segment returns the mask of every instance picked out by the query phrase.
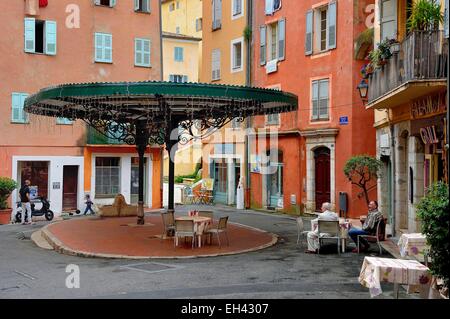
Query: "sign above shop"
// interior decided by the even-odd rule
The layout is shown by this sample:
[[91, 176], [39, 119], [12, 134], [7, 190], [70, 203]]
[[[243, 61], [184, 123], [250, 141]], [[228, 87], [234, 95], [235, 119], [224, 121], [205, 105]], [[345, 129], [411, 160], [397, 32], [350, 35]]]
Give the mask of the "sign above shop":
[[438, 140], [435, 128], [435, 126], [428, 126], [430, 127], [421, 128], [420, 131], [420, 135], [424, 144], [434, 144], [439, 143], [439, 140]]
[[445, 113], [446, 109], [446, 93], [440, 93], [438, 94], [425, 97], [415, 100], [411, 104], [411, 119], [416, 119], [436, 115], [443, 113]]

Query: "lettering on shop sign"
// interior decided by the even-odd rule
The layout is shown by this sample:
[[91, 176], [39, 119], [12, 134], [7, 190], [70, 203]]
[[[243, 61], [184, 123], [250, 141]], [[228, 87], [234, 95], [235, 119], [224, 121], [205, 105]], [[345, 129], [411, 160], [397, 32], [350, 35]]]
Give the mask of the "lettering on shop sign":
[[446, 109], [445, 100], [446, 102], [446, 97], [444, 93], [441, 93], [436, 95], [430, 96], [413, 101], [411, 105], [411, 115], [412, 119], [416, 119], [430, 115], [443, 113]]
[[420, 133], [423, 143], [426, 144], [435, 144], [439, 142], [438, 138], [436, 133], [435, 126], [431, 126], [429, 127], [422, 128], [420, 129]]

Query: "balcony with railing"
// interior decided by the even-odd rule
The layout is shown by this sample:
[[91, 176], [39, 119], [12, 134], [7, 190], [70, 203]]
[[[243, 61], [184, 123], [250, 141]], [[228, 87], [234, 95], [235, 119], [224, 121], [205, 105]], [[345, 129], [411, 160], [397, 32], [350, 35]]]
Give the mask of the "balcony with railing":
[[432, 93], [446, 87], [448, 46], [448, 40], [443, 37], [443, 31], [414, 31], [407, 36], [401, 43], [399, 52], [393, 54], [386, 64], [375, 70], [369, 77], [368, 102], [367, 108], [390, 108], [407, 102], [415, 98]]

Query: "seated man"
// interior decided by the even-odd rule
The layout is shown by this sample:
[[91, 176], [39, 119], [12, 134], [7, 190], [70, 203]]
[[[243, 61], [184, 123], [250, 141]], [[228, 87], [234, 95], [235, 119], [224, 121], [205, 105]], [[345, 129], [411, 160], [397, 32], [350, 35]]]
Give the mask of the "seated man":
[[[322, 213], [318, 214], [318, 218], [313, 220], [312, 222], [317, 224], [318, 220], [334, 221], [338, 221], [339, 219], [338, 215], [335, 213], [331, 211], [331, 204], [327, 202], [324, 202], [321, 207]], [[318, 228], [311, 230], [307, 233], [307, 237], [308, 249], [304, 252], [307, 253], [313, 253], [313, 254], [317, 253], [319, 246]]]
[[[357, 246], [357, 235], [374, 235], [376, 232], [377, 222], [384, 217], [383, 216], [382, 213], [378, 211], [378, 203], [375, 201], [370, 201], [368, 208], [368, 214], [363, 224], [362, 229], [357, 228], [353, 226], [349, 231], [348, 235], [355, 243]], [[368, 242], [364, 238], [360, 238], [360, 243], [362, 243], [364, 247], [360, 248], [360, 251], [367, 251], [370, 246]], [[351, 251], [354, 252], [358, 252], [358, 247], [357, 247]]]

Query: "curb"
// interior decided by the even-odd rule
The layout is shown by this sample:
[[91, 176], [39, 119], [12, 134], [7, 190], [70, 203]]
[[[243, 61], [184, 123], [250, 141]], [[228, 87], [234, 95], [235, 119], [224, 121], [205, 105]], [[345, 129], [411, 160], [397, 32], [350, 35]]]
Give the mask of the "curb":
[[56, 252], [67, 255], [80, 257], [91, 258], [120, 259], [124, 259], [141, 260], [145, 259], [149, 260], [156, 259], [188, 259], [208, 257], [213, 257], [234, 255], [261, 250], [273, 246], [278, 242], [279, 236], [260, 229], [245, 225], [236, 223], [229, 223], [231, 224], [238, 225], [242, 227], [247, 228], [264, 233], [270, 234], [272, 238], [270, 242], [259, 246], [247, 249], [236, 251], [203, 255], [173, 256], [135, 256], [99, 253], [80, 251], [75, 250], [66, 246], [55, 236], [51, 232], [48, 228], [50, 226], [61, 222], [57, 222], [44, 226], [41, 230], [42, 237], [50, 244]]

